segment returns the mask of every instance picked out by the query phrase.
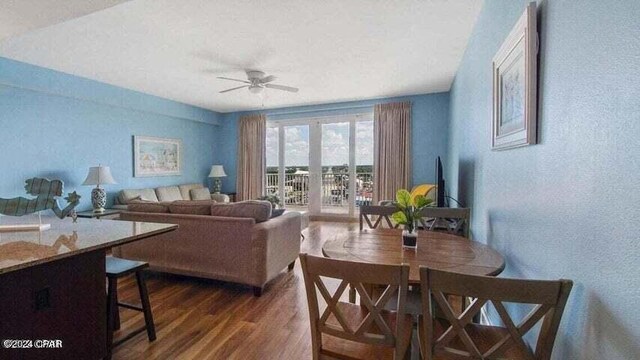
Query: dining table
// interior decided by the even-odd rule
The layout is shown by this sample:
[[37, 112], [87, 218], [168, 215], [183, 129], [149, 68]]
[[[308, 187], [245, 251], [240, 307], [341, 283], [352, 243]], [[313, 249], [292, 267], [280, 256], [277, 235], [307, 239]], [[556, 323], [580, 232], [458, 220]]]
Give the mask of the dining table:
[[[461, 273], [470, 275], [493, 276], [499, 275], [505, 269], [505, 260], [501, 254], [487, 245], [466, 238], [462, 236], [444, 232], [423, 230], [418, 230], [417, 246], [413, 248], [402, 246], [402, 229], [380, 228], [351, 231], [340, 234], [326, 241], [322, 248], [323, 255], [329, 258], [379, 264], [390, 264], [395, 265], [408, 264], [410, 268], [408, 283], [413, 287], [407, 294], [406, 311], [416, 317], [414, 326], [417, 326], [417, 317], [421, 312], [421, 305], [420, 286], [420, 267], [424, 266], [433, 269]], [[412, 337], [409, 358], [413, 359], [420, 359], [417, 332], [414, 330]], [[374, 291], [372, 287], [367, 287], [369, 291]]]
[[[410, 268], [408, 281], [411, 286], [420, 285], [420, 267], [426, 267], [439, 270], [461, 273], [470, 275], [495, 276], [499, 275], [505, 268], [505, 260], [501, 254], [489, 246], [458, 235], [445, 232], [423, 230], [419, 230], [417, 235], [417, 246], [413, 248], [402, 246], [402, 229], [379, 228], [356, 230], [340, 234], [326, 241], [322, 248], [323, 255], [329, 258], [379, 264], [390, 264], [395, 265], [408, 264]], [[407, 309], [409, 313], [420, 313], [420, 305], [419, 286], [416, 290], [408, 292]], [[412, 344], [411, 358], [417, 358], [417, 339], [413, 339]]]
[[419, 230], [416, 248], [403, 247], [402, 242], [402, 229], [377, 228], [352, 231], [338, 235], [326, 241], [322, 249], [323, 255], [328, 258], [382, 264], [408, 264], [410, 268], [409, 285], [418, 285], [420, 281], [419, 268], [423, 266], [439, 270], [448, 271], [472, 275], [493, 276], [499, 275], [505, 269], [505, 260], [501, 254], [487, 245], [453, 234], [435, 231]]

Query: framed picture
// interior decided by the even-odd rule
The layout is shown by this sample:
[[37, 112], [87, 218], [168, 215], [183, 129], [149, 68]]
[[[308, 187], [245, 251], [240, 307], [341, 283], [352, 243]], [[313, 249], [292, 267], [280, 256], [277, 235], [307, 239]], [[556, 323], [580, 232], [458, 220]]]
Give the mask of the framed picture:
[[536, 117], [537, 95], [537, 59], [538, 39], [536, 25], [536, 2], [531, 2], [496, 54], [493, 60], [493, 104], [492, 149], [499, 150], [534, 144], [537, 142], [537, 124]]
[[138, 136], [134, 136], [134, 177], [167, 176], [175, 176], [181, 174], [182, 140], [178, 139]]

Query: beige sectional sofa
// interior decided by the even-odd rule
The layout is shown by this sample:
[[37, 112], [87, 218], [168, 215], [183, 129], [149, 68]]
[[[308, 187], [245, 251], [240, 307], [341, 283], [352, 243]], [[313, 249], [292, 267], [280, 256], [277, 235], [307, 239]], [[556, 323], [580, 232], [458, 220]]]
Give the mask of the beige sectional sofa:
[[[176, 200], [172, 202], [135, 200], [129, 202], [128, 209], [119, 216], [123, 220], [179, 224], [179, 228], [173, 232], [114, 248], [113, 252], [115, 256], [149, 262], [152, 269], [165, 272], [234, 282], [253, 286], [255, 296], [260, 296], [266, 283], [275, 277], [288, 265], [291, 270], [300, 250], [301, 214], [296, 212], [289, 212], [271, 219], [271, 203], [260, 201], [253, 201], [228, 204], [221, 204], [211, 200], [197, 201]], [[167, 199], [163, 193], [160, 198]]]
[[125, 209], [131, 201], [140, 200], [155, 202], [169, 202], [181, 200], [209, 200], [213, 199], [220, 202], [219, 194], [210, 194], [208, 188], [201, 184], [196, 183], [171, 186], [167, 186], [155, 188], [133, 189], [125, 189], [120, 191], [114, 202], [114, 208]]

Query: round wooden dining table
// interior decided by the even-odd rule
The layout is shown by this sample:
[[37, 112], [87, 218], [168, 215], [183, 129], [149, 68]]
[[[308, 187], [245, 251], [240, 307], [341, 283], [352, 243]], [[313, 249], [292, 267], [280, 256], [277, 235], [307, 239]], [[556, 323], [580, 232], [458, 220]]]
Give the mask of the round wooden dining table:
[[424, 266], [434, 269], [473, 275], [496, 276], [504, 270], [505, 262], [501, 254], [488, 246], [459, 236], [440, 232], [428, 231], [418, 231], [417, 248], [406, 248], [402, 246], [402, 231], [398, 229], [368, 229], [366, 230], [349, 232], [328, 240], [323, 246], [322, 250], [325, 257], [353, 261], [383, 264], [400, 264], [405, 263], [410, 265], [409, 284], [415, 285], [420, 283], [419, 267]]

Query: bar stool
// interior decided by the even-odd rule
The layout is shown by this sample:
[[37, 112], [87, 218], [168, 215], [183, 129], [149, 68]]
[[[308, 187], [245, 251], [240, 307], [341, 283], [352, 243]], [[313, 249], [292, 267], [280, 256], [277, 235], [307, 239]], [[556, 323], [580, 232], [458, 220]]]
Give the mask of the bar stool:
[[[146, 330], [149, 341], [154, 341], [156, 338], [155, 328], [145, 281], [143, 270], [149, 266], [147, 262], [122, 259], [111, 256], [106, 256], [106, 274], [108, 281], [107, 304], [107, 344], [108, 354], [107, 358], [111, 358], [111, 353], [113, 348], [143, 331]], [[145, 325], [120, 339], [115, 343], [113, 343], [113, 331], [120, 329], [119, 307], [139, 311], [144, 313]], [[117, 287], [118, 279], [135, 272], [142, 307], [124, 303], [118, 302]]]

